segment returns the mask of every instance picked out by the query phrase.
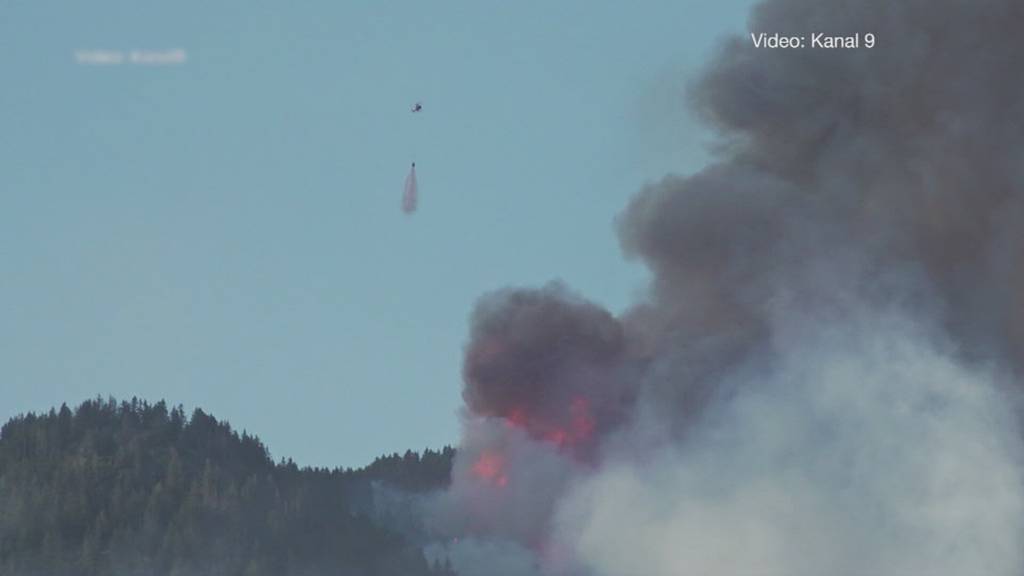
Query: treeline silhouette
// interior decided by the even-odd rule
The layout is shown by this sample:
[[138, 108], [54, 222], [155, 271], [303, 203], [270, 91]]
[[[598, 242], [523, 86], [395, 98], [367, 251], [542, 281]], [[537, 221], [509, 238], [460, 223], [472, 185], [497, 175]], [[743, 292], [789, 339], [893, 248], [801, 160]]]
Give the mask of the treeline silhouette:
[[197, 408], [188, 418], [180, 406], [95, 399], [70, 410], [66, 405], [42, 415], [29, 414], [13, 418], [0, 429], [0, 574], [7, 576], [233, 576], [408, 576], [453, 574], [449, 564], [429, 563], [410, 539], [374, 520], [373, 483], [380, 482], [409, 491], [426, 491], [448, 485], [454, 449], [386, 456], [361, 469], [300, 468], [290, 460], [272, 461], [265, 446], [254, 436], [236, 431]]

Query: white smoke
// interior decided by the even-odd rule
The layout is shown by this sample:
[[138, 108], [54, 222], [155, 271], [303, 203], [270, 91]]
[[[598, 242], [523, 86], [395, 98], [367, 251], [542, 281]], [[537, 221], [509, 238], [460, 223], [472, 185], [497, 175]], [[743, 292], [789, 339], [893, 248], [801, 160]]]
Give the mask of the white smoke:
[[[750, 575], [1024, 574], [1019, 542], [1024, 541], [1019, 391], [1024, 370], [1024, 194], [1024, 82], [1019, 74], [1024, 6], [1019, 0], [876, 0], [765, 0], [751, 12], [750, 32], [877, 34], [876, 48], [853, 50], [772, 50], [755, 48], [746, 35], [729, 39], [693, 87], [690, 101], [722, 138], [716, 161], [699, 172], [649, 184], [633, 199], [618, 222], [623, 251], [651, 269], [653, 281], [647, 298], [619, 317], [563, 289], [507, 290], [482, 299], [473, 317], [464, 370], [468, 424], [452, 484], [448, 528], [485, 540], [508, 540], [533, 553], [546, 574], [568, 576]], [[496, 491], [472, 473], [475, 459], [494, 451], [508, 462], [507, 483]], [[467, 574], [487, 574], [487, 565], [469, 567]]]
[[561, 505], [558, 516], [559, 538], [574, 550], [578, 562], [595, 575], [678, 576], [688, 574], [754, 575], [1010, 575], [1021, 573], [1024, 500], [1018, 457], [1022, 447], [1008, 406], [991, 373], [963, 368], [923, 327], [897, 315], [884, 316], [866, 310], [840, 325], [790, 317], [774, 334], [771, 358], [732, 371], [723, 384], [738, 391], [709, 408], [684, 442], [669, 443], [651, 453], [611, 453], [602, 470], [575, 487]]

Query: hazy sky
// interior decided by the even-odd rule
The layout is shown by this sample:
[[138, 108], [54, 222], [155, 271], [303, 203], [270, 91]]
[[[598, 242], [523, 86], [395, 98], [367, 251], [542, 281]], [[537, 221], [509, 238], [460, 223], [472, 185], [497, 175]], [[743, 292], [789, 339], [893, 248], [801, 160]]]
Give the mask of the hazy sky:
[[[457, 439], [461, 360], [467, 317], [478, 294], [507, 285], [538, 285], [557, 278], [613, 310], [621, 310], [644, 289], [646, 272], [621, 258], [612, 221], [642, 182], [701, 166], [706, 138], [683, 109], [682, 89], [723, 33], [742, 30], [750, 0], [622, 3], [580, 0], [501, 2], [467, 0], [432, 2], [100, 1], [74, 3], [33, 0], [0, 4], [0, 419], [98, 395], [142, 398], [200, 407], [262, 437], [274, 456], [312, 465], [362, 465], [383, 452], [441, 446]], [[87, 66], [75, 62], [76, 49], [162, 50], [184, 48], [189, 58], [182, 66]], [[410, 161], [417, 161], [421, 210], [410, 218], [400, 211], [402, 186]], [[408, 112], [417, 99], [425, 105], [422, 115]]]

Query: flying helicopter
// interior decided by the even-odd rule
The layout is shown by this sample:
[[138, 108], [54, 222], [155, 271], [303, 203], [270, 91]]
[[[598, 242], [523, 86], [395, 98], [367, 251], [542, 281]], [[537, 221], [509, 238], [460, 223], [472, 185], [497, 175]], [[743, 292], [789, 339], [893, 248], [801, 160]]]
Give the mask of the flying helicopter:
[[[418, 197], [416, 173], [416, 163], [412, 162], [410, 170], [405, 182], [404, 191], [402, 199], [402, 210], [407, 214], [415, 213], [418, 203]], [[423, 107], [421, 102], [417, 101], [410, 109], [413, 114], [423, 111]]]

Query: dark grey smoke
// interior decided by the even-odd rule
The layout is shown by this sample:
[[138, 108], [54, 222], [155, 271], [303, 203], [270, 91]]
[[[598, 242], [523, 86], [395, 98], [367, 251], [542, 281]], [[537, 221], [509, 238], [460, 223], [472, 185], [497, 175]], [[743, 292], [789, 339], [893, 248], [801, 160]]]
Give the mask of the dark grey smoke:
[[[749, 29], [809, 35], [815, 31], [833, 34], [874, 33], [878, 40], [875, 50], [755, 50], [747, 38], [732, 39], [692, 92], [695, 106], [730, 141], [720, 186], [745, 189], [729, 196], [738, 203], [767, 189], [780, 197], [775, 204], [795, 204], [813, 213], [798, 216], [800, 225], [766, 213], [763, 218], [790, 231], [787, 238], [803, 232], [808, 223], [838, 231], [843, 242], [858, 243], [873, 272], [918, 268], [946, 311], [942, 319], [971, 354], [1008, 361], [1018, 367], [1024, 359], [1020, 273], [1024, 238], [1015, 223], [1021, 215], [1024, 119], [1024, 82], [1015, 71], [1024, 41], [1015, 31], [1024, 21], [1024, 4], [1011, 1], [814, 2], [789, 0], [762, 3], [753, 12]], [[647, 203], [647, 214], [680, 206], [679, 196], [693, 193], [696, 186], [667, 182], [644, 193], [624, 224], [626, 243], [653, 264], [664, 266], [664, 252], [677, 253], [676, 263], [709, 254], [705, 244], [721, 240], [712, 235], [652, 237], [651, 221], [635, 217], [638, 206]], [[769, 259], [766, 271], [784, 274], [795, 268], [786, 256], [803, 256], [790, 249]], [[747, 242], [774, 246], [779, 241], [770, 224], [749, 233]], [[821, 255], [813, 234], [798, 244]], [[744, 208], [737, 207], [725, 215], [737, 217]], [[764, 256], [761, 252], [743, 252], [743, 257]], [[689, 283], [685, 280], [671, 284], [680, 289]], [[762, 271], [743, 269], [763, 279]]]
[[611, 314], [597, 306], [572, 295], [557, 284], [538, 290], [514, 290], [499, 292], [483, 298], [478, 305], [472, 320], [471, 343], [466, 355], [464, 370], [466, 386], [463, 394], [466, 404], [474, 413], [491, 416], [506, 416], [517, 409], [526, 412], [544, 411], [548, 404], [568, 404], [573, 393], [588, 393], [595, 385], [581, 378], [585, 373], [606, 374], [623, 351], [623, 336], [621, 326]]
[[467, 407], [474, 415], [502, 418], [509, 426], [521, 428], [536, 438], [570, 448], [580, 457], [590, 452], [598, 435], [621, 420], [624, 406], [629, 404], [629, 391], [620, 367], [626, 355], [623, 327], [609, 312], [571, 293], [558, 283], [543, 288], [502, 291], [482, 298], [473, 316], [470, 344], [466, 354], [464, 369], [465, 386], [463, 396]]
[[[1021, 574], [1024, 509], [1017, 396], [1024, 352], [1024, 75], [1019, 72], [1024, 46], [1024, 4], [1016, 0], [947, 0], [869, 1], [767, 0], [753, 9], [749, 31], [792, 35], [873, 33], [878, 41], [873, 50], [756, 49], [748, 36], [729, 39], [691, 90], [689, 102], [722, 137], [716, 160], [697, 175], [668, 177], [644, 188], [625, 210], [618, 225], [625, 254], [642, 260], [654, 273], [649, 297], [618, 318], [559, 287], [502, 292], [483, 298], [475, 314], [465, 365], [466, 435], [440, 531], [470, 535], [475, 543], [510, 541], [535, 555], [542, 574], [837, 573]], [[466, 562], [464, 575], [487, 573], [487, 567]]]

